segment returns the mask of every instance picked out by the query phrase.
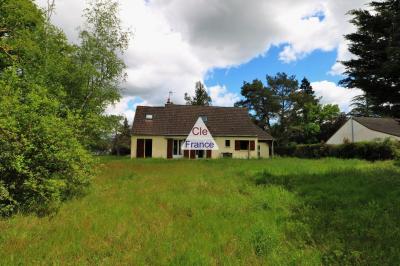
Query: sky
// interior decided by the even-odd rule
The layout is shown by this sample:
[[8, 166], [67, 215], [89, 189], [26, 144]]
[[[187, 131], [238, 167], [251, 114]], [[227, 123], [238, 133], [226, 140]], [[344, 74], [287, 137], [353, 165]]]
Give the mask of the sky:
[[[120, 7], [119, 14], [125, 29], [130, 29], [133, 33], [128, 49], [122, 56], [127, 66], [127, 81], [122, 85], [122, 98], [120, 102], [108, 107], [106, 113], [124, 115], [132, 122], [137, 105], [163, 105], [172, 91], [172, 102], [179, 104], [184, 104], [183, 93], [193, 94], [195, 81], [204, 82], [215, 106], [231, 106], [241, 98], [240, 89], [244, 81], [250, 82], [255, 79], [265, 80], [266, 75], [274, 75], [278, 72], [284, 72], [297, 77], [300, 81], [304, 76], [309, 79], [316, 93], [324, 104], [338, 104], [342, 111], [348, 111], [351, 99], [362, 92], [356, 88], [351, 90], [337, 86], [345, 67], [338, 62], [352, 58], [347, 48], [348, 44], [343, 36], [356, 30], [349, 21], [351, 17], [346, 13], [352, 9], [369, 7], [366, 0], [246, 0], [119, 0]], [[52, 22], [63, 30], [71, 42], [78, 42], [78, 29], [85, 23], [82, 14], [87, 2], [82, 0], [55, 0], [56, 11], [52, 18]], [[40, 7], [45, 7], [48, 0], [35, 0]]]

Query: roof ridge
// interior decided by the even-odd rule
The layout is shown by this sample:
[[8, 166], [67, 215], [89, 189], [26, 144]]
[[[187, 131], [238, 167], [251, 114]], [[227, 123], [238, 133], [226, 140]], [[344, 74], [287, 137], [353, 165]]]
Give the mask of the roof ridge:
[[194, 105], [176, 104], [170, 104], [166, 106], [157, 106], [141, 105], [137, 105], [137, 107], [157, 108], [162, 108], [179, 107], [187, 107], [204, 108], [222, 108], [229, 109], [227, 108], [236, 109], [248, 109], [245, 107], [227, 106], [218, 106], [210, 105], [206, 106], [202, 105]]

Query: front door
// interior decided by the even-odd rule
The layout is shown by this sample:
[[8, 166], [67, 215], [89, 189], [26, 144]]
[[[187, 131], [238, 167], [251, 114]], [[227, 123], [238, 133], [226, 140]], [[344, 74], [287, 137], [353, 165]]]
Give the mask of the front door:
[[145, 143], [144, 139], [137, 139], [137, 143], [136, 158], [143, 158], [144, 156], [144, 147]]

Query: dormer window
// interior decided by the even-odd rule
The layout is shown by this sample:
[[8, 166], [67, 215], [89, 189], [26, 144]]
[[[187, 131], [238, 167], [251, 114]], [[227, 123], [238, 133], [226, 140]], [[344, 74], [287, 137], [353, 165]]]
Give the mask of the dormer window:
[[206, 116], [200, 116], [204, 123], [207, 123], [208, 119], [208, 117]]
[[153, 120], [153, 115], [151, 114], [146, 114], [145, 117], [146, 120]]

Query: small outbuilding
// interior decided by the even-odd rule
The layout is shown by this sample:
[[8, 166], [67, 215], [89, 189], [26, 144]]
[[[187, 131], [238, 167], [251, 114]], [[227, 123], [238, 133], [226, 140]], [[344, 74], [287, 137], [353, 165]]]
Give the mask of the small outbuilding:
[[327, 144], [341, 144], [345, 142], [360, 142], [367, 141], [382, 140], [387, 138], [396, 140], [400, 140], [400, 120], [389, 118], [361, 117], [351, 117], [327, 142]]

